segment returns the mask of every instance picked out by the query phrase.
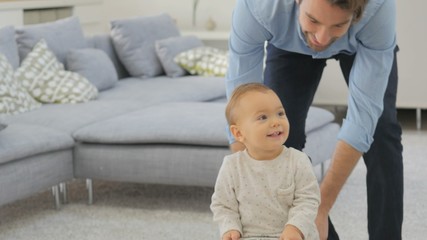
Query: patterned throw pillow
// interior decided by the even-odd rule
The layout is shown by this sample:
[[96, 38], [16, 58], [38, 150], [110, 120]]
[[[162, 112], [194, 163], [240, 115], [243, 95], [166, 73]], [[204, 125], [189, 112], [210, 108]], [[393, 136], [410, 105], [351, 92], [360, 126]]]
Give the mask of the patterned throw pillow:
[[64, 70], [63, 64], [58, 61], [53, 53], [48, 48], [46, 42], [42, 39], [34, 46], [33, 50], [29, 53], [15, 73], [15, 76], [33, 97], [39, 101], [45, 103], [74, 103], [85, 102], [96, 98], [98, 94], [97, 88], [81, 75], [76, 73]]
[[204, 46], [203, 42], [199, 38], [195, 36], [177, 36], [179, 37], [174, 37], [158, 40], [155, 43], [155, 47], [157, 55], [167, 76], [170, 77], [180, 77], [186, 75], [187, 71], [181, 67], [174, 61], [174, 57], [178, 54], [185, 51], [198, 47]]
[[4, 55], [0, 54], [0, 114], [15, 114], [24, 112], [32, 110], [37, 108], [41, 106], [41, 104], [34, 100], [31, 96], [19, 83], [14, 77], [13, 68], [8, 61]]
[[183, 68], [193, 75], [212, 76], [218, 76], [222, 77], [226, 74], [228, 63], [228, 52], [215, 48], [207, 46], [203, 46], [201, 47], [195, 48], [179, 53], [173, 60]]

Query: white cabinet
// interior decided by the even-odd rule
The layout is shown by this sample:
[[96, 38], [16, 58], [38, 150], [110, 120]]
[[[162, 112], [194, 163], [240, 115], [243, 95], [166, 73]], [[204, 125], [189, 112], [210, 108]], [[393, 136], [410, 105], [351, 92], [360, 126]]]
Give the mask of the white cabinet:
[[27, 9], [23, 11], [24, 22], [23, 20], [24, 25], [41, 23], [54, 21], [60, 19], [72, 16], [73, 12], [73, 8], [71, 7], [57, 7], [53, 8], [33, 9]]
[[426, 58], [427, 54], [426, 42], [427, 34], [427, 27], [426, 29], [427, 17], [425, 10], [427, 7], [427, 2], [422, 0], [411, 0], [410, 2], [402, 0], [397, 0], [397, 39], [400, 50], [398, 54], [399, 88], [398, 86], [398, 106], [404, 108], [420, 108], [427, 109], [427, 75], [425, 70], [427, 69], [427, 62]]
[[20, 1], [0, 1], [0, 26], [12, 25], [15, 26], [21, 26], [31, 21], [34, 23], [47, 21], [48, 20], [54, 20], [69, 15], [78, 16], [84, 32], [90, 35], [103, 32], [104, 30], [102, 22], [102, 14], [101, 16], [103, 0], [22, 0]]
[[228, 47], [228, 45], [229, 31], [215, 31], [217, 30], [211, 31], [200, 31], [184, 30], [180, 33], [184, 36], [191, 35], [196, 36], [203, 41], [206, 45], [226, 50]]

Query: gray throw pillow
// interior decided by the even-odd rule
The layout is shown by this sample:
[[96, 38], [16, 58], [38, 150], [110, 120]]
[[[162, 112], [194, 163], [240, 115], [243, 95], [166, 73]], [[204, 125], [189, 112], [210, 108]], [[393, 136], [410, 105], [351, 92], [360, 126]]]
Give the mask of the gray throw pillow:
[[15, 38], [15, 30], [13, 26], [7, 26], [0, 29], [0, 53], [1, 53], [6, 56], [9, 62], [12, 66], [15, 69], [19, 67], [19, 59], [18, 50]]
[[113, 42], [111, 37], [109, 33], [98, 34], [90, 37], [86, 38], [88, 43], [88, 47], [93, 48], [99, 49], [105, 52], [109, 57], [113, 63], [116, 69], [118, 76], [119, 80], [120, 79], [126, 78], [130, 76], [129, 74], [118, 57], [115, 49], [114, 48]]
[[73, 72], [76, 72], [88, 79], [91, 83], [95, 85], [99, 91], [102, 91], [110, 88], [114, 86], [118, 80], [118, 76], [115, 68], [112, 62], [108, 56], [104, 51], [97, 49], [85, 48], [87, 49], [81, 49], [71, 50], [67, 56], [66, 61], [66, 69]]
[[135, 77], [146, 78], [157, 76], [163, 74], [163, 69], [155, 50], [155, 41], [161, 39], [167, 38], [181, 35], [172, 18], [167, 14], [159, 14], [161, 15], [152, 16], [138, 17], [121, 20], [116, 20], [111, 22], [111, 36], [113, 40], [113, 43], [119, 58], [131, 76]]
[[52, 22], [24, 26], [16, 29], [17, 37], [16, 41], [17, 41], [19, 49], [19, 55], [22, 62], [27, 55], [40, 40], [44, 39], [52, 52], [54, 53], [56, 57], [61, 63], [65, 64], [65, 60], [66, 56], [71, 49], [78, 49], [86, 47], [86, 41], [78, 18], [74, 16]]
[[187, 71], [177, 64], [174, 60], [175, 56], [180, 53], [190, 49], [203, 46], [203, 42], [195, 36], [179, 36], [177, 37], [173, 37], [156, 41], [155, 44], [157, 56], [158, 56], [167, 76], [172, 77], [180, 77], [186, 75]]

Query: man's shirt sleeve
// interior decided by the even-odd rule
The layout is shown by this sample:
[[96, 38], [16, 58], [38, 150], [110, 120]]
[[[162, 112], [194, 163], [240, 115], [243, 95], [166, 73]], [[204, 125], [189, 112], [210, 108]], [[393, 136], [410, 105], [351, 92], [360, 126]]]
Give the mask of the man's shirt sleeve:
[[367, 152], [373, 141], [373, 137], [378, 120], [382, 113], [383, 109], [384, 94], [386, 89], [394, 57], [394, 49], [396, 45], [395, 28], [395, 0], [386, 0], [382, 4], [360, 31], [356, 36], [359, 42], [355, 59], [349, 78], [349, 91], [347, 116], [342, 125], [338, 138], [346, 142], [361, 152]]
[[[269, 37], [270, 33], [259, 23], [249, 6], [248, 1], [242, 0], [238, 0], [235, 8], [233, 12], [232, 23], [229, 42], [229, 64], [226, 79], [226, 90], [227, 98], [229, 98], [236, 87], [242, 84], [252, 82], [263, 82], [262, 74], [263, 72], [264, 48], [265, 42]], [[230, 144], [235, 141], [227, 127]]]

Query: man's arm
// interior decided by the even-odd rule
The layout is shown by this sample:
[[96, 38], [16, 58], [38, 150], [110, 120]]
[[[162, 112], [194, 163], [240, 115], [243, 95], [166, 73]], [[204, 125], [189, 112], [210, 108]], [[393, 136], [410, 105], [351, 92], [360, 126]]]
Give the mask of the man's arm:
[[384, 92], [388, 83], [388, 78], [393, 61], [394, 49], [396, 44], [395, 29], [395, 0], [385, 1], [372, 16], [368, 16], [368, 22], [358, 34], [359, 45], [355, 59], [349, 78], [349, 97], [347, 117], [344, 121], [338, 137], [339, 140], [337, 144], [332, 158], [332, 162], [320, 186], [321, 194], [321, 202], [316, 220], [321, 240], [326, 240], [328, 233], [328, 216], [331, 209], [335, 202], [340, 191], [363, 153], [368, 151], [373, 141], [373, 137], [378, 119], [382, 113], [383, 107]]
[[316, 222], [321, 240], [326, 239], [328, 234], [328, 216], [330, 211], [336, 200], [338, 195], [349, 176], [360, 158], [363, 155], [351, 146], [343, 141], [338, 141], [335, 151], [332, 157], [332, 162], [320, 186], [321, 196], [321, 204], [320, 204]]
[[[262, 73], [263, 73], [264, 47], [265, 41], [270, 37], [268, 32], [257, 20], [252, 14], [252, 10], [247, 1], [243, 0], [238, 0], [234, 9], [233, 14], [229, 42], [229, 62], [226, 79], [226, 90], [227, 98], [229, 98], [236, 87], [242, 84], [252, 82], [263, 82]], [[231, 144], [235, 142], [234, 138], [227, 127], [229, 143]]]
[[343, 141], [350, 145], [358, 151], [362, 153], [367, 152], [374, 139], [373, 138], [378, 120], [382, 114], [383, 108], [384, 96], [393, 62], [396, 43], [395, 20], [395, 0], [388, 0], [383, 2], [381, 6], [376, 6], [374, 2], [371, 6], [376, 11], [367, 11], [366, 20], [362, 18], [360, 21], [360, 26], [356, 24], [353, 30], [357, 32], [357, 39], [358, 43], [356, 55], [349, 76], [349, 85], [348, 108], [346, 118], [343, 122], [341, 129], [338, 135], [338, 139]]
[[244, 83], [255, 82], [262, 82], [263, 65], [264, 55], [264, 46], [267, 39], [271, 38], [271, 34], [261, 25], [253, 14], [253, 7], [249, 6], [248, 1], [242, 0], [238, 0], [234, 9], [232, 19], [229, 43], [229, 64], [226, 79], [226, 83], [227, 97], [230, 97], [235, 87]]
[[293, 174], [295, 187], [292, 205], [289, 210], [286, 226], [292, 225], [300, 231], [305, 239], [313, 239], [313, 231], [315, 227], [314, 222], [316, 218], [320, 201], [320, 194], [318, 182], [311, 163], [307, 155], [303, 153], [294, 153], [292, 157], [295, 157], [296, 170]]

